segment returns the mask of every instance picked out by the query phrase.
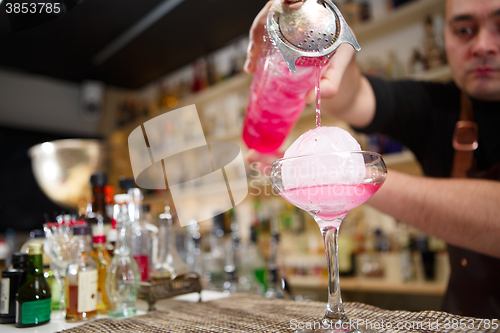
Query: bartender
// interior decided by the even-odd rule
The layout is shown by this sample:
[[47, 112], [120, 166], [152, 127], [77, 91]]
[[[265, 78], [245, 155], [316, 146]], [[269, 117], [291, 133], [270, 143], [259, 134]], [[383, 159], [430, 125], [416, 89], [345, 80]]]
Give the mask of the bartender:
[[[444, 40], [453, 81], [446, 83], [403, 81], [390, 82], [363, 76], [354, 58], [354, 49], [346, 44], [341, 45], [330, 61], [321, 81], [321, 110], [345, 121], [359, 131], [367, 133], [379, 132], [387, 134], [411, 149], [422, 166], [425, 177], [414, 176], [390, 170], [385, 183], [369, 203], [378, 209], [447, 242], [451, 266], [451, 274], [443, 307], [444, 311], [465, 316], [495, 319], [500, 318], [500, 163], [500, 28], [500, 0], [446, 0]], [[269, 2], [258, 15], [252, 25], [245, 71], [254, 72], [257, 59], [262, 54], [262, 38]], [[278, 156], [263, 156], [255, 153], [248, 158], [268, 162]], [[291, 6], [300, 6], [301, 1], [282, 1]], [[307, 100], [313, 102], [314, 91], [310, 91]]]

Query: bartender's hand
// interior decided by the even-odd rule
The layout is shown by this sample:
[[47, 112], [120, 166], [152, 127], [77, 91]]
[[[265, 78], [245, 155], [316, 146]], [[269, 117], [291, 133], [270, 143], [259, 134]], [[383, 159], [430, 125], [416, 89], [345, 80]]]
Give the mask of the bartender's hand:
[[254, 164], [261, 173], [268, 176], [271, 168], [272, 163], [278, 159], [282, 158], [284, 154], [283, 152], [277, 152], [269, 154], [264, 154], [254, 150], [251, 150], [246, 154], [245, 158], [249, 164]]
[[[336, 96], [345, 71], [352, 59], [355, 53], [355, 51], [351, 45], [347, 44], [341, 44], [332, 58], [329, 62], [320, 83], [322, 97], [327, 98]], [[243, 69], [248, 73], [254, 73], [257, 62], [263, 51], [263, 46], [264, 42], [263, 37], [266, 32], [265, 27], [267, 20], [267, 15], [272, 4], [273, 0], [270, 0], [259, 13], [254, 20], [250, 30], [249, 39], [249, 43], [247, 51], [247, 58]], [[291, 9], [300, 7], [303, 3], [302, 1], [290, 0], [283, 0], [284, 4], [290, 6]], [[312, 103], [315, 99], [315, 90], [313, 87], [306, 96], [306, 103]]]

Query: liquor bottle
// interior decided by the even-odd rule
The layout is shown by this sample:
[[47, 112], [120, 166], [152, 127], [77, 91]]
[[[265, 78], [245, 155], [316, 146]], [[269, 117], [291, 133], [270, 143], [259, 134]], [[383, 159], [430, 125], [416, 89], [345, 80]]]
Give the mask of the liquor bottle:
[[66, 277], [66, 320], [75, 321], [93, 319], [97, 314], [97, 292], [98, 276], [97, 265], [90, 255], [90, 246], [89, 242], [90, 228], [85, 225], [78, 225], [73, 227], [72, 249], [73, 253], [73, 257], [68, 267]]
[[[50, 257], [45, 251], [44, 245], [46, 240], [44, 231], [40, 229], [35, 229], [30, 232], [30, 237], [22, 246], [20, 252], [27, 254], [29, 249], [29, 244], [41, 244], [43, 251], [42, 255], [43, 261], [43, 266], [44, 276], [49, 284], [51, 291], [52, 298], [51, 305], [51, 309], [55, 310], [59, 309], [60, 303], [60, 289], [58, 283], [53, 275], [53, 271], [50, 267], [51, 261]], [[69, 214], [64, 217], [68, 218]]]
[[50, 321], [51, 309], [51, 293], [50, 288], [43, 274], [42, 244], [28, 244], [29, 255], [26, 281], [19, 289], [16, 299], [16, 327], [27, 327], [43, 325]]
[[150, 258], [149, 262], [150, 270], [154, 268], [158, 261], [159, 251], [159, 242], [158, 244], [159, 228], [153, 220], [153, 216], [150, 212], [150, 205], [146, 205], [142, 205], [143, 214], [142, 217], [146, 228], [149, 232], [150, 238], [151, 239], [149, 256]]
[[135, 315], [136, 311], [136, 306], [135, 304], [139, 290], [141, 281], [141, 276], [136, 262], [131, 253], [131, 223], [128, 211], [128, 203], [130, 200], [129, 194], [119, 194], [114, 196], [115, 204], [115, 208], [118, 233], [118, 238], [111, 263], [108, 269], [105, 284], [105, 289], [110, 303], [108, 315], [115, 318], [128, 317]]
[[204, 262], [206, 271], [204, 275], [209, 288], [222, 291], [226, 276], [225, 268], [226, 260], [226, 235], [224, 214], [221, 214], [214, 216], [213, 221], [212, 230], [209, 237], [210, 251], [204, 254]]
[[111, 257], [113, 256], [116, 243], [118, 236], [116, 226], [116, 214], [117, 213], [113, 212], [114, 216], [112, 223], [111, 229], [108, 231], [107, 238], [106, 250], [107, 250], [109, 256]]
[[18, 253], [13, 253], [11, 259], [12, 266], [2, 272], [0, 307], [0, 323], [4, 324], [7, 323], [15, 323], [16, 305], [16, 295], [20, 287], [25, 283], [27, 275], [27, 266], [29, 258], [28, 254]]
[[[90, 183], [92, 188], [91, 209], [91, 212], [87, 213], [87, 221], [91, 226], [92, 230], [92, 234], [106, 234], [111, 227], [111, 219], [106, 210], [106, 196], [105, 189], [107, 182], [107, 177], [105, 173], [98, 172], [93, 174], [90, 179]], [[97, 219], [98, 215], [102, 216], [102, 220]]]
[[97, 293], [97, 311], [102, 314], [107, 314], [108, 309], [109, 305], [109, 301], [105, 289], [105, 282], [108, 268], [111, 262], [111, 258], [105, 246], [106, 240], [106, 235], [93, 235], [93, 248], [91, 254], [91, 256], [94, 260], [96, 262], [98, 274]]
[[170, 210], [170, 206], [166, 204], [164, 213], [159, 215], [159, 245], [160, 245], [158, 262], [155, 266], [152, 276], [153, 279], [174, 278], [179, 275], [184, 274], [189, 272], [189, 268], [186, 263], [183, 262], [178, 253], [176, 243], [176, 235], [174, 225], [174, 216]]
[[251, 293], [263, 295], [265, 291], [267, 283], [266, 268], [266, 262], [257, 245], [257, 227], [252, 227], [250, 231], [250, 238], [248, 242], [242, 244], [242, 248], [239, 252], [241, 255], [238, 261], [239, 283], [241, 289], [246, 289]]
[[130, 198], [129, 207], [129, 214], [132, 222], [131, 237], [131, 252], [138, 265], [141, 275], [142, 281], [148, 281], [150, 265], [151, 241], [150, 233], [146, 227], [144, 219], [142, 217], [142, 201], [143, 197], [139, 188], [131, 188], [128, 192]]

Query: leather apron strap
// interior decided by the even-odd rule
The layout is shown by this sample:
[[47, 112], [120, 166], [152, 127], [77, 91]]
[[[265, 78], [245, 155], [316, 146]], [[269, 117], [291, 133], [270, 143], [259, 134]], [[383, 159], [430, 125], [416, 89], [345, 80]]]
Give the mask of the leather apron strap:
[[474, 151], [478, 146], [478, 126], [474, 121], [474, 117], [471, 99], [462, 91], [461, 96], [459, 121], [456, 124], [453, 137], [453, 146], [455, 150], [451, 175], [454, 178], [467, 178], [467, 172], [471, 167], [474, 155]]

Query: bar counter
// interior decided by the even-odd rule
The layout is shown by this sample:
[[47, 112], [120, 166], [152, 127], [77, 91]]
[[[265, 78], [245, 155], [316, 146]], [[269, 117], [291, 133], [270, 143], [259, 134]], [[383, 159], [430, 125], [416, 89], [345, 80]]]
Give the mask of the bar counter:
[[[260, 296], [244, 294], [234, 294], [227, 296], [216, 292], [202, 291], [202, 302], [198, 302], [198, 294], [189, 294], [158, 302], [156, 306], [159, 310], [146, 313], [142, 310], [143, 315], [121, 320], [106, 318], [100, 318], [84, 323], [70, 323], [54, 320], [48, 325], [35, 328], [22, 329], [22, 332], [51, 332], [63, 330], [70, 333], [93, 332], [239, 332], [294, 332], [298, 329], [307, 328], [323, 316], [326, 306], [324, 302], [297, 302], [289, 300], [269, 299]], [[498, 332], [498, 321], [487, 320], [453, 315], [444, 312], [434, 311], [411, 312], [407, 311], [390, 311], [360, 303], [345, 302], [344, 306], [353, 326], [357, 323], [366, 323], [371, 328], [381, 332]], [[12, 325], [2, 325], [2, 332], [21, 332]], [[146, 304], [140, 300], [139, 308], [146, 309]]]

